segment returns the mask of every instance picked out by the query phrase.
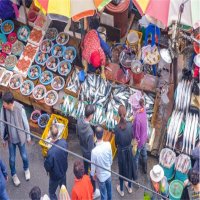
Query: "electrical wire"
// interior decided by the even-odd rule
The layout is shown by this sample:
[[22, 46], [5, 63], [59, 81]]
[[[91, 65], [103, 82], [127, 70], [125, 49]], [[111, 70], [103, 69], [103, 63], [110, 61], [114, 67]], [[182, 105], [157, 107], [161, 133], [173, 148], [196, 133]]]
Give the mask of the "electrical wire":
[[58, 145], [45, 140], [38, 136], [33, 134], [30, 132], [20, 128], [1, 119], [0, 118], [0, 122], [4, 124], [6, 124], [21, 131], [26, 133], [35, 138], [56, 147], [76, 157], [85, 161], [98, 167], [115, 175], [119, 177], [120, 178], [124, 179], [126, 181], [133, 183], [135, 185], [151, 192], [162, 198], [167, 200], [168, 198], [158, 193], [151, 189], [146, 187], [147, 186], [142, 185], [139, 183], [129, 179], [121, 175], [116, 172], [105, 168], [92, 162], [89, 160], [73, 152]]

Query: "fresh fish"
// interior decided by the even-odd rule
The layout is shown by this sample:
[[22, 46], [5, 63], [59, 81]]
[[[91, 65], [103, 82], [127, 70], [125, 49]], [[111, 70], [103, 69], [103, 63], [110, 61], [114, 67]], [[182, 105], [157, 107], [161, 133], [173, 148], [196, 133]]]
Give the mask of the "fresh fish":
[[76, 69], [75, 69], [71, 77], [70, 78], [70, 79], [67, 84], [66, 88], [71, 91], [75, 93], [77, 93], [80, 87], [80, 83], [78, 75], [79, 71]]

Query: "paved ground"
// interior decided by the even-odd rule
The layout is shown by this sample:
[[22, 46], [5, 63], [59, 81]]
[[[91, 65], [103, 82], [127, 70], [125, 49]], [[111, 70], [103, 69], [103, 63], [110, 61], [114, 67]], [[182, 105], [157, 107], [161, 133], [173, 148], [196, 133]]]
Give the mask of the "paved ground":
[[[24, 176], [21, 159], [17, 151], [17, 160], [16, 165], [17, 173], [21, 182], [21, 184], [17, 189], [13, 184], [9, 174], [9, 180], [7, 184], [7, 190], [11, 200], [28, 200], [29, 198], [28, 196], [29, 192], [33, 186], [38, 186], [42, 189], [42, 194], [48, 193], [48, 177], [43, 167], [43, 158], [41, 154], [41, 150], [37, 143], [35, 143], [32, 145], [27, 147], [29, 156], [30, 163], [31, 179], [29, 182], [26, 182]], [[74, 161], [76, 158], [69, 155], [68, 163], [69, 161], [69, 167], [67, 173], [67, 183], [68, 191], [70, 192], [72, 188], [74, 179], [73, 171], [72, 169]], [[78, 139], [75, 134], [71, 133], [68, 138], [69, 144], [69, 149], [79, 154], [80, 154]], [[138, 200], [143, 199], [143, 195], [144, 189], [138, 189], [137, 191], [135, 188], [133, 194], [129, 195], [125, 189], [125, 195], [123, 199], [125, 200], [134, 199]], [[112, 177], [113, 189], [113, 200], [122, 199], [116, 191], [116, 186], [118, 183], [118, 178], [115, 176]], [[2, 159], [6, 162], [8, 168], [8, 148], [4, 149], [1, 145], [0, 148], [0, 155]], [[140, 173], [138, 182], [147, 185], [148, 181], [148, 177]], [[148, 163], [149, 163], [148, 170], [157, 162], [154, 158], [149, 158]], [[117, 172], [118, 170], [117, 162], [117, 158], [115, 158], [113, 163], [112, 170]]]

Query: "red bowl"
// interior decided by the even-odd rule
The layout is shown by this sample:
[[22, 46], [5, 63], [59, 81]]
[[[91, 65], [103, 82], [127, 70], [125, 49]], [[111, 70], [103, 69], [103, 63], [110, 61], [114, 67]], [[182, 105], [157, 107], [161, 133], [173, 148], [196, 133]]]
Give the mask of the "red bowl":
[[[200, 53], [200, 45], [195, 42], [193, 44], [195, 53], [198, 54]], [[200, 34], [198, 34], [195, 38], [195, 39], [200, 40]]]
[[29, 11], [28, 15], [28, 19], [30, 22], [34, 22], [35, 21], [37, 17], [37, 13], [35, 11], [31, 10], [32, 11]]
[[17, 41], [17, 34], [14, 32], [13, 32], [9, 34], [8, 37], [8, 41], [13, 44]]

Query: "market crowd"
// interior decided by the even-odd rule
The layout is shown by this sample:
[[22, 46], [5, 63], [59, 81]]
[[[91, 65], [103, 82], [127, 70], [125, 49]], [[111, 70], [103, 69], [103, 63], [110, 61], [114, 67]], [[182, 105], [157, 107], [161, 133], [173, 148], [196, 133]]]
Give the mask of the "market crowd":
[[[99, 197], [103, 200], [112, 200], [112, 179], [110, 170], [112, 166], [112, 154], [111, 143], [103, 141], [104, 130], [101, 126], [91, 127], [90, 122], [93, 118], [95, 107], [92, 105], [87, 105], [85, 109], [85, 117], [78, 119], [77, 125], [77, 129], [82, 155], [86, 160], [75, 160], [73, 171], [75, 176], [74, 183], [72, 190], [69, 195], [66, 186], [66, 175], [68, 167], [68, 153], [64, 150], [68, 149], [67, 141], [63, 139], [58, 139], [58, 126], [54, 123], [50, 128], [51, 137], [53, 143], [61, 147], [60, 149], [53, 145], [48, 151], [44, 161], [44, 167], [49, 175], [49, 194], [42, 197], [40, 188], [36, 186], [30, 191], [29, 195], [32, 200], [46, 199], [57, 200], [56, 189], [60, 186], [60, 193], [65, 193], [65, 199], [80, 200], [91, 200]], [[146, 148], [147, 136], [147, 118], [142, 94], [137, 106], [132, 109], [135, 110], [132, 123], [126, 120], [126, 108], [120, 104], [118, 111], [119, 119], [114, 131], [115, 135], [115, 141], [118, 152], [118, 167], [120, 175], [130, 180], [138, 180], [139, 161], [141, 157], [141, 162], [143, 173], [147, 175], [147, 152]], [[0, 115], [0, 119], [18, 127], [17, 129], [0, 121], [0, 131], [3, 144], [4, 147], [8, 146], [9, 154], [9, 162], [12, 180], [15, 186], [19, 186], [20, 182], [15, 168], [16, 152], [16, 148], [18, 147], [23, 163], [23, 167], [26, 181], [30, 180], [31, 176], [29, 168], [29, 162], [25, 142], [31, 143], [31, 139], [30, 135], [25, 133], [30, 131], [27, 117], [23, 105], [15, 101], [11, 92], [7, 92], [2, 95], [3, 104]], [[168, 197], [168, 185], [163, 170], [159, 165], [155, 165], [150, 172], [151, 186], [157, 192]], [[199, 175], [199, 155], [194, 167], [189, 171], [188, 175], [192, 188], [191, 190], [185, 189], [183, 193], [184, 196], [192, 196], [192, 199], [198, 199], [200, 190]], [[8, 174], [4, 163], [0, 158], [0, 200], [10, 200], [6, 190], [6, 182], [8, 179]], [[124, 197], [124, 185], [130, 195], [133, 192], [132, 187], [137, 187], [120, 176], [116, 189], [120, 196]], [[194, 151], [197, 155], [199, 151], [199, 146]], [[152, 199], [156, 198], [153, 194]], [[88, 159], [91, 163], [87, 161]]]

